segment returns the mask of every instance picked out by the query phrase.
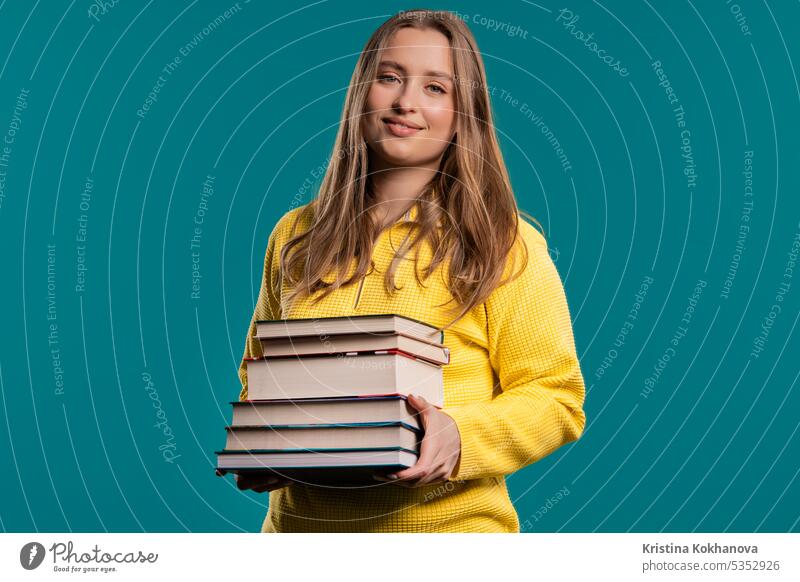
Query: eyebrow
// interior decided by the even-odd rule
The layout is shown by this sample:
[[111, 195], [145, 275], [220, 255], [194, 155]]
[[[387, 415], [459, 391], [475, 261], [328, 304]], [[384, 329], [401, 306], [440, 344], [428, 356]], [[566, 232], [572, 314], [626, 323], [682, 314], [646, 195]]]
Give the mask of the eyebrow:
[[[452, 82], [452, 77], [448, 73], [440, 71], [435, 71], [431, 70], [424, 73], [422, 76], [441, 78], [446, 79]], [[399, 63], [395, 61], [387, 60], [382, 60], [379, 64], [379, 66], [389, 66], [397, 69], [404, 73], [408, 70]]]

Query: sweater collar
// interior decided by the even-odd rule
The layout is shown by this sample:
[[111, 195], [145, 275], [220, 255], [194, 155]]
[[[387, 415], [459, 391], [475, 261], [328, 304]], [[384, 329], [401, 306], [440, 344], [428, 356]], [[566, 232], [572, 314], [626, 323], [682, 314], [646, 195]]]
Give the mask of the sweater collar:
[[419, 202], [415, 201], [412, 205], [406, 212], [397, 222], [411, 222], [415, 220], [418, 215], [419, 209]]

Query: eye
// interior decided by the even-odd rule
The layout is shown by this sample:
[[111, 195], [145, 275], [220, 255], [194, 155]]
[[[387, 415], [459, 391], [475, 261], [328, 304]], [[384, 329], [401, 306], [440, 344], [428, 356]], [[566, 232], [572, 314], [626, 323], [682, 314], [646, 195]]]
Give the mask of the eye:
[[383, 82], [395, 80], [399, 80], [396, 76], [392, 75], [388, 75], [384, 74], [386, 75], [379, 75], [377, 79]]
[[434, 84], [430, 84], [428, 87], [432, 89], [435, 89], [434, 93], [444, 94], [447, 92], [446, 91], [442, 86]]

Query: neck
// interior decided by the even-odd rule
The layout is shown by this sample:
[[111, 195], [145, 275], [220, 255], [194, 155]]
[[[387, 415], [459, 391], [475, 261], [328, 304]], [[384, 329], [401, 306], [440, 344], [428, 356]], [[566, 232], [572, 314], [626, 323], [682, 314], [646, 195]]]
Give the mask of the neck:
[[414, 202], [423, 192], [426, 186], [437, 174], [438, 166], [434, 167], [416, 166], [412, 167], [394, 166], [387, 165], [382, 162], [376, 162], [370, 169], [370, 181], [374, 199], [374, 214], [380, 228], [395, 222], [412, 206]]

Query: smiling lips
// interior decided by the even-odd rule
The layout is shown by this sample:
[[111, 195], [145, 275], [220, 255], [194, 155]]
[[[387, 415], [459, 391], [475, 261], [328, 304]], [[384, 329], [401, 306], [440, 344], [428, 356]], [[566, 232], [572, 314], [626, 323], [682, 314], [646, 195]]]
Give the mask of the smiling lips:
[[405, 137], [413, 135], [422, 130], [423, 128], [411, 122], [393, 117], [383, 119], [383, 120], [390, 132], [399, 137]]

